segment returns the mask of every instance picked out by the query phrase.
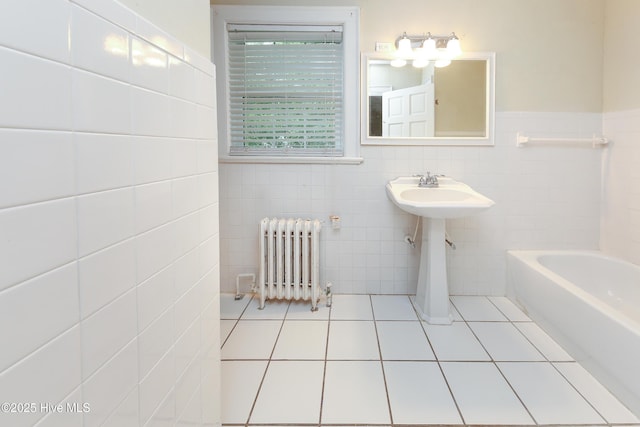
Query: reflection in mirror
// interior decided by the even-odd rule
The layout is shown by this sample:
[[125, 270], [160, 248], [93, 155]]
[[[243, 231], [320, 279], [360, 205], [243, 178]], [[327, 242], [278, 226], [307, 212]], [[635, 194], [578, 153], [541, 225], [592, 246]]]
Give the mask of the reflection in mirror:
[[363, 131], [363, 144], [436, 144], [465, 145], [492, 145], [493, 111], [493, 54], [466, 54], [445, 67], [436, 67], [431, 63], [422, 69], [409, 66], [393, 68], [390, 64], [392, 57], [369, 53], [363, 57]]

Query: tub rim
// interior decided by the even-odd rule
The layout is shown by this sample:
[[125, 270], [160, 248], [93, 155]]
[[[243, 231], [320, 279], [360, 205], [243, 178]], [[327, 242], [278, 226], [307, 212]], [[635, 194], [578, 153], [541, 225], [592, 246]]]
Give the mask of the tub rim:
[[[640, 337], [640, 322], [627, 316], [627, 315], [599, 299], [576, 284], [567, 279], [540, 263], [539, 257], [543, 255], [583, 255], [596, 256], [617, 263], [621, 263], [636, 269], [640, 274], [640, 266], [634, 264], [620, 258], [610, 255], [598, 250], [551, 250], [538, 249], [534, 250], [507, 250], [507, 254], [514, 257], [545, 277], [563, 288], [567, 291], [573, 293], [579, 299], [601, 311], [623, 327], [633, 332]], [[508, 279], [508, 286], [516, 296], [515, 287]]]

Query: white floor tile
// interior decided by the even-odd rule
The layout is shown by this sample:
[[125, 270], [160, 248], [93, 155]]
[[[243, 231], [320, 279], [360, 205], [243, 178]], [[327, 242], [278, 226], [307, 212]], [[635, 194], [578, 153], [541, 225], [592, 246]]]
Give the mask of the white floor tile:
[[487, 351], [495, 361], [545, 361], [544, 357], [511, 323], [503, 322], [470, 322], [469, 325]]
[[555, 366], [569, 381], [595, 408], [609, 423], [640, 423], [640, 420], [634, 415], [623, 405], [601, 384], [587, 371], [579, 363], [556, 363]]
[[377, 321], [376, 323], [380, 348], [383, 360], [435, 360], [435, 357], [419, 321]]
[[325, 383], [321, 420], [322, 424], [390, 424], [390, 418], [383, 377], [381, 363], [370, 361], [328, 361], [326, 364]]
[[335, 295], [332, 309], [320, 304], [317, 312], [311, 312], [309, 303], [271, 300], [264, 311], [257, 310], [257, 299], [234, 301], [231, 293], [221, 297], [222, 391], [222, 421], [226, 424], [256, 423], [271, 426], [305, 424], [361, 425], [420, 424], [526, 425], [539, 424], [589, 425], [608, 423], [640, 427], [640, 421], [509, 300], [502, 297], [452, 297], [455, 318], [461, 320], [449, 325], [432, 325], [408, 318], [407, 296]]
[[491, 302], [511, 321], [532, 321], [529, 317], [509, 299], [505, 297], [488, 297]]
[[444, 362], [441, 366], [466, 424], [501, 424], [522, 425], [535, 424], [524, 407], [493, 363], [487, 362]]
[[248, 419], [250, 411], [255, 399], [267, 365], [267, 361], [222, 361], [221, 366], [221, 407], [222, 423], [246, 423]]
[[307, 301], [291, 301], [286, 315], [286, 319], [297, 320], [326, 320], [329, 318], [330, 308], [323, 303], [319, 303], [317, 306], [318, 310], [313, 312], [311, 310], [311, 303]]
[[562, 376], [550, 363], [520, 362], [501, 362], [498, 366], [530, 412], [537, 424], [597, 424], [605, 422], [584, 399]]
[[465, 321], [507, 321], [507, 319], [486, 297], [466, 296], [452, 296], [450, 299]]
[[286, 321], [283, 326], [281, 331], [273, 354], [272, 359], [305, 359], [324, 360], [327, 343], [327, 339], [328, 321], [311, 321], [298, 320], [294, 321]]
[[324, 361], [272, 361], [269, 365], [253, 411], [249, 423], [319, 423], [324, 367]]
[[223, 359], [268, 359], [274, 347], [282, 322], [271, 320], [240, 320], [222, 348], [221, 355]]
[[514, 326], [518, 328], [535, 347], [550, 361], [572, 361], [574, 360], [568, 353], [537, 325], [532, 322], [525, 322], [523, 323], [514, 323]]
[[246, 296], [242, 299], [238, 301], [234, 300], [234, 294], [229, 294], [225, 293], [220, 295], [220, 315], [221, 319], [237, 319], [239, 318], [251, 299], [251, 298]]
[[249, 304], [247, 308], [242, 315], [242, 319], [284, 319], [289, 305], [289, 300], [267, 300], [263, 309], [259, 309], [259, 298], [254, 297]]
[[402, 295], [372, 295], [371, 300], [376, 321], [377, 320], [417, 320], [418, 318], [408, 296]]
[[331, 319], [334, 320], [372, 320], [373, 316], [370, 299], [369, 295], [347, 295], [340, 294], [332, 296]]
[[386, 378], [393, 421], [398, 424], [457, 424], [462, 422], [449, 390], [437, 363], [433, 362], [384, 362], [384, 369]]
[[462, 322], [455, 322], [450, 325], [431, 325], [423, 322], [422, 324], [430, 341], [438, 360], [459, 361], [490, 361], [490, 357], [470, 330], [466, 323]]
[[373, 321], [331, 321], [329, 329], [329, 335], [327, 355], [327, 359], [334, 360], [379, 360], [380, 357], [374, 323]]

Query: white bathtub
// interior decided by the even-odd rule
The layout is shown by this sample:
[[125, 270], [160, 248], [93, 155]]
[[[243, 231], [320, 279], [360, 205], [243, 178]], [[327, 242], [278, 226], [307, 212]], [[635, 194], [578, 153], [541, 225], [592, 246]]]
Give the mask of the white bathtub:
[[508, 251], [507, 257], [508, 285], [508, 296], [588, 370], [636, 414], [640, 414], [640, 267], [605, 255], [595, 251]]

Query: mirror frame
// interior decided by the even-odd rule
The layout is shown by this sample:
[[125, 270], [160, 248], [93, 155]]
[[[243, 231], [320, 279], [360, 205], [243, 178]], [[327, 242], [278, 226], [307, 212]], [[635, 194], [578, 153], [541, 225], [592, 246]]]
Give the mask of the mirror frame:
[[408, 145], [461, 146], [494, 146], [495, 118], [495, 52], [465, 52], [458, 56], [455, 60], [465, 59], [486, 60], [487, 67], [486, 108], [486, 135], [482, 137], [393, 137], [369, 136], [368, 64], [370, 60], [394, 59], [390, 53], [369, 52], [361, 54], [361, 145]]

